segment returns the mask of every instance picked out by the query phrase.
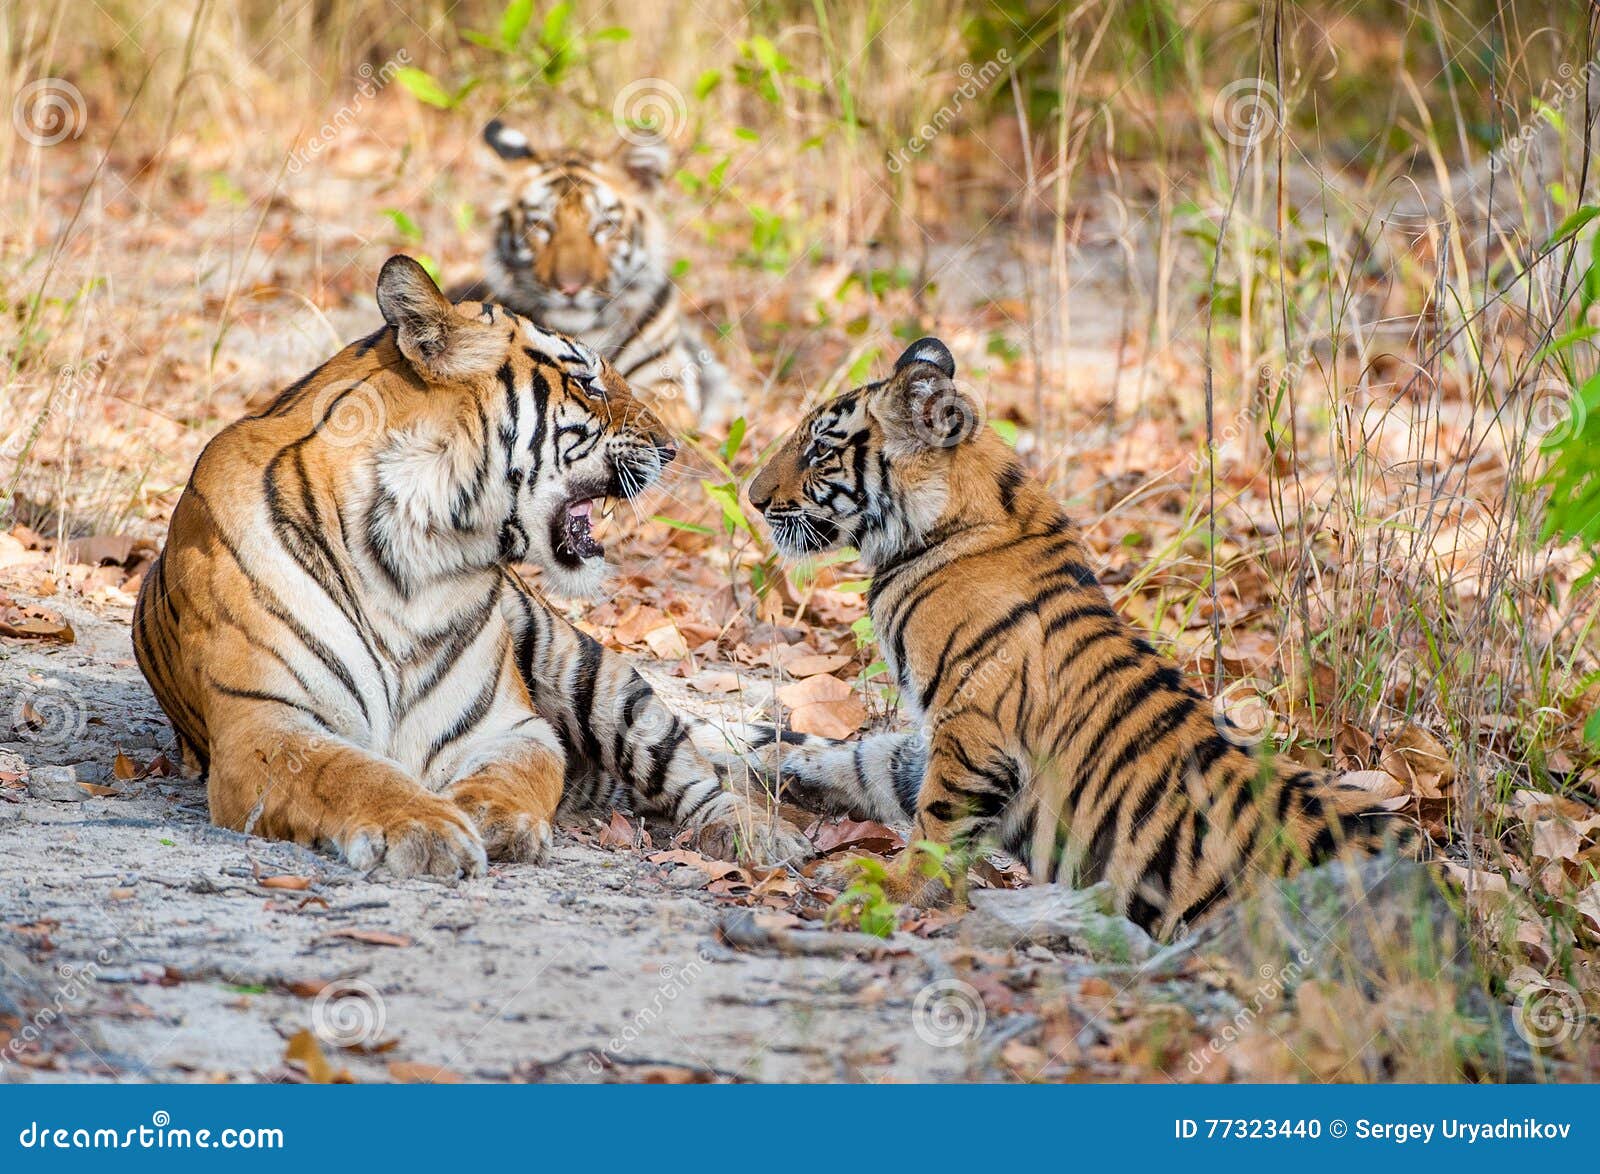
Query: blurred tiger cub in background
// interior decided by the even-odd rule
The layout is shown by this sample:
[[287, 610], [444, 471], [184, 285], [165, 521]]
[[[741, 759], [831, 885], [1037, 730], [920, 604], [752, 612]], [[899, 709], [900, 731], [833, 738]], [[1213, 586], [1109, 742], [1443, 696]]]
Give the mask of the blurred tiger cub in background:
[[670, 162], [665, 143], [624, 141], [610, 157], [574, 149], [546, 152], [535, 149], [525, 135], [495, 119], [484, 127], [484, 140], [512, 169], [504, 197], [495, 207], [483, 281], [452, 291], [453, 298], [492, 301], [596, 348], [668, 426], [680, 429], [714, 428], [734, 415], [738, 397], [725, 371], [684, 317], [678, 291], [667, 273], [663, 227], [651, 203]]

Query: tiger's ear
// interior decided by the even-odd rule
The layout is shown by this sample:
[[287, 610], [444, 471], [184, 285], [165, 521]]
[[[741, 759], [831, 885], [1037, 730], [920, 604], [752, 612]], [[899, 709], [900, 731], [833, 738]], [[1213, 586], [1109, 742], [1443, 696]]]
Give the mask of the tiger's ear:
[[483, 130], [483, 139], [487, 144], [500, 158], [510, 161], [532, 159], [536, 155], [525, 133], [508, 126], [497, 118], [487, 123]]
[[395, 328], [398, 348], [424, 381], [432, 382], [472, 378], [496, 371], [504, 350], [502, 337], [485, 324], [460, 315], [419, 263], [405, 255], [394, 255], [386, 261], [377, 279], [376, 298], [384, 320]]
[[916, 341], [897, 359], [893, 376], [869, 400], [869, 410], [884, 429], [887, 450], [892, 457], [955, 447], [973, 438], [981, 421], [981, 407], [978, 401], [955, 383], [955, 358], [939, 339], [928, 337]]
[[646, 192], [654, 191], [661, 183], [671, 165], [671, 151], [664, 141], [652, 135], [637, 135], [624, 141], [618, 152], [618, 162], [639, 187]]

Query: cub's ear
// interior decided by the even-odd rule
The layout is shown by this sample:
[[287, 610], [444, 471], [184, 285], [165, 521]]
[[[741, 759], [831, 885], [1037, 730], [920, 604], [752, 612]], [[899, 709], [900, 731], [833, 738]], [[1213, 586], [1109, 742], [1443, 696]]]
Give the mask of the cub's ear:
[[662, 182], [672, 162], [671, 151], [664, 141], [653, 135], [641, 133], [632, 135], [624, 141], [617, 154], [618, 161], [625, 171], [641, 189], [647, 192], [654, 191]]
[[951, 449], [972, 439], [981, 423], [982, 409], [978, 401], [955, 383], [955, 361], [950, 351], [940, 340], [929, 337], [914, 342], [896, 362], [894, 374], [869, 400], [869, 408], [884, 430], [887, 452], [894, 458], [941, 449]]
[[396, 329], [398, 349], [425, 381], [432, 382], [473, 378], [494, 371], [503, 352], [503, 339], [485, 324], [460, 315], [419, 263], [405, 255], [394, 255], [385, 262], [377, 280], [376, 299], [385, 321]]
[[929, 336], [917, 340], [909, 346], [896, 362], [895, 371], [900, 372], [917, 363], [925, 363], [938, 369], [946, 378], [954, 379], [956, 370], [954, 357], [946, 345], [939, 339]]
[[523, 132], [507, 126], [499, 119], [493, 119], [485, 125], [483, 132], [484, 141], [491, 147], [500, 158], [510, 161], [530, 159], [536, 157], [527, 137]]

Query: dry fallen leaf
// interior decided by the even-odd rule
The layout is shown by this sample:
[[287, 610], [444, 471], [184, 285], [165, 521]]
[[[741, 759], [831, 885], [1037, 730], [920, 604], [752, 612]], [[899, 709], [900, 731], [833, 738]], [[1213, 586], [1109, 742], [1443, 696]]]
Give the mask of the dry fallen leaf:
[[788, 726], [795, 731], [833, 739], [845, 739], [857, 732], [867, 715], [865, 707], [854, 697], [833, 701], [818, 702], [797, 707], [789, 715]]
[[798, 709], [809, 704], [838, 701], [851, 698], [853, 691], [848, 683], [829, 675], [815, 675], [776, 689], [776, 696], [783, 705], [791, 709]]
[[714, 1083], [715, 1075], [703, 1069], [697, 1069], [676, 1065], [654, 1064], [633, 1066], [632, 1077], [641, 1083], [650, 1084], [695, 1084]]
[[1600, 882], [1596, 882], [1578, 894], [1575, 900], [1571, 903], [1574, 909], [1584, 917], [1596, 930], [1600, 930]]
[[1583, 820], [1571, 821], [1561, 817], [1536, 819], [1532, 828], [1532, 854], [1534, 858], [1550, 861], [1575, 859], [1590, 838], [1600, 827], [1600, 813]]
[[783, 665], [784, 670], [796, 678], [806, 678], [823, 674], [831, 674], [849, 663], [850, 657], [846, 655], [819, 655], [803, 655], [786, 661]]
[[354, 1083], [347, 1070], [335, 1070], [324, 1055], [320, 1043], [311, 1030], [301, 1030], [291, 1037], [286, 1048], [284, 1059], [286, 1063], [296, 1066], [313, 1084]]
[[1446, 748], [1437, 739], [1414, 723], [1408, 723], [1397, 735], [1388, 739], [1380, 758], [1382, 768], [1409, 785], [1410, 789], [1421, 799], [1442, 799], [1444, 791], [1452, 785], [1455, 777], [1455, 766]]
[[1484, 869], [1472, 869], [1448, 860], [1443, 863], [1445, 869], [1455, 881], [1471, 892], [1484, 893], [1508, 893], [1508, 888], [1506, 877], [1500, 873]]
[[372, 945], [399, 947], [410, 947], [414, 941], [407, 936], [380, 930], [344, 929], [330, 933], [328, 937], [336, 939], [345, 939]]
[[613, 641], [619, 645], [630, 645], [642, 642], [648, 633], [669, 623], [669, 618], [660, 609], [646, 605], [641, 605], [632, 610], [617, 623], [611, 632]]
[[22, 639], [52, 640], [62, 643], [74, 643], [75, 634], [71, 626], [58, 613], [32, 605], [16, 604], [7, 597], [0, 597], [0, 636]]
[[655, 853], [645, 857], [648, 862], [663, 865], [679, 865], [694, 868], [704, 873], [713, 880], [744, 872], [737, 863], [712, 858], [688, 849], [676, 848]]
[[119, 750], [116, 754], [113, 763], [113, 773], [116, 778], [123, 781], [130, 781], [138, 778], [139, 774], [138, 768], [131, 758]]
[[658, 658], [666, 660], [679, 660], [689, 655], [688, 646], [675, 624], [669, 622], [644, 634], [644, 642]]
[[905, 847], [905, 841], [897, 832], [881, 823], [869, 820], [832, 819], [819, 821], [806, 834], [812, 839], [819, 854], [825, 854], [847, 847], [881, 854]]
[[133, 537], [122, 535], [93, 535], [69, 540], [66, 544], [65, 558], [69, 563], [96, 565], [107, 563], [121, 564], [127, 562], [135, 549], [136, 541]]
[[633, 848], [636, 837], [634, 828], [621, 812], [613, 811], [610, 821], [600, 834], [599, 843], [601, 847]]
[[388, 1064], [388, 1073], [393, 1080], [402, 1083], [453, 1084], [462, 1083], [464, 1078], [459, 1074], [441, 1066], [409, 1061], [395, 1061]]
[[1374, 806], [1380, 810], [1399, 810], [1411, 800], [1406, 784], [1384, 770], [1365, 770], [1341, 773], [1338, 777], [1338, 782], [1343, 785], [1357, 787], [1370, 792], [1374, 799]]
[[264, 888], [297, 891], [308, 890], [312, 883], [312, 879], [308, 877], [289, 875], [274, 875], [257, 878], [257, 883]]
[[730, 670], [704, 670], [687, 679], [686, 684], [696, 691], [713, 694], [725, 694], [737, 692], [741, 687], [738, 674]]

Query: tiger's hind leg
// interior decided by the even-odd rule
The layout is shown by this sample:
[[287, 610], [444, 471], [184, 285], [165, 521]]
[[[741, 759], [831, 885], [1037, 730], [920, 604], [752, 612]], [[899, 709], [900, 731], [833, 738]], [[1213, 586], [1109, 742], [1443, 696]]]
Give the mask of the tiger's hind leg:
[[[964, 899], [965, 867], [961, 853], [991, 837], [1015, 801], [1029, 799], [1027, 776], [1008, 747], [1008, 739], [990, 714], [966, 711], [943, 716], [930, 741], [913, 797], [915, 815], [906, 850], [881, 883], [886, 897], [898, 904], [925, 907], [944, 904], [955, 898]], [[948, 860], [942, 850], [955, 851], [956, 859]], [[909, 790], [907, 779], [899, 784]]]

